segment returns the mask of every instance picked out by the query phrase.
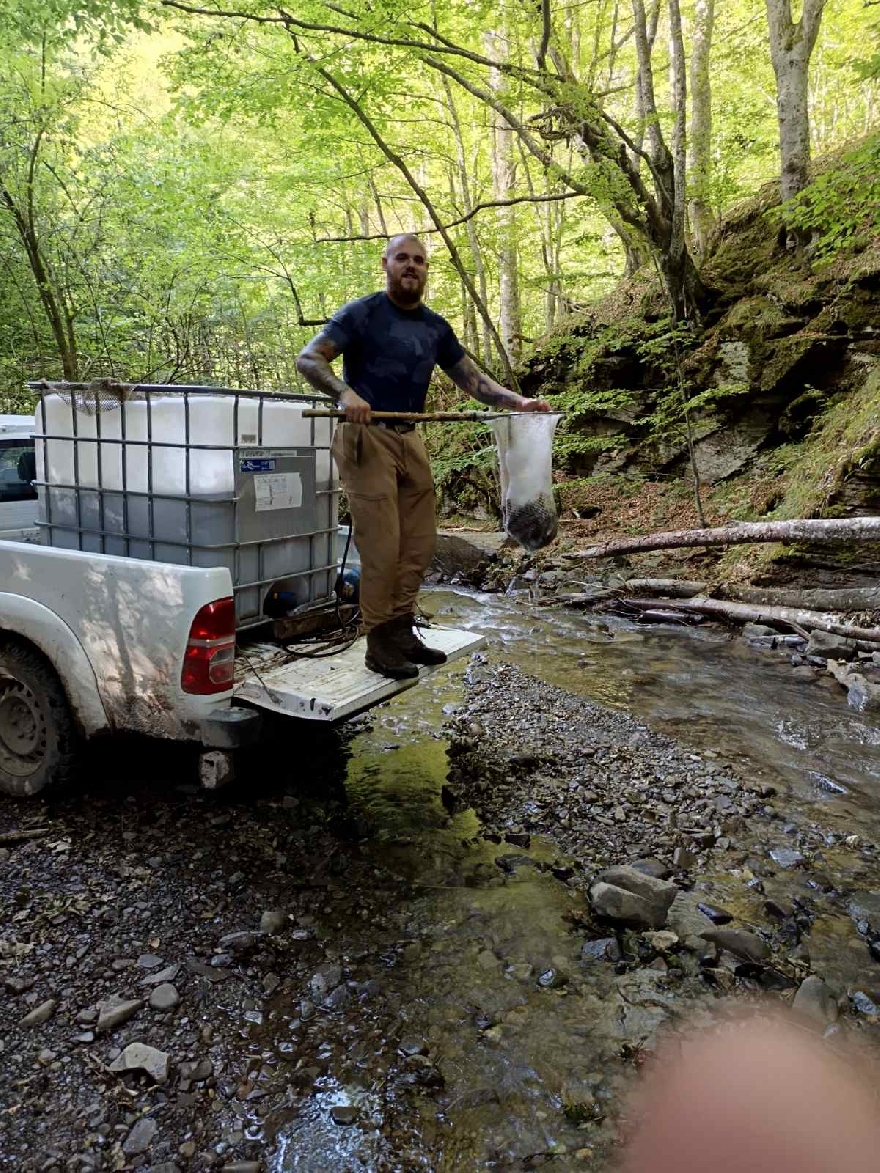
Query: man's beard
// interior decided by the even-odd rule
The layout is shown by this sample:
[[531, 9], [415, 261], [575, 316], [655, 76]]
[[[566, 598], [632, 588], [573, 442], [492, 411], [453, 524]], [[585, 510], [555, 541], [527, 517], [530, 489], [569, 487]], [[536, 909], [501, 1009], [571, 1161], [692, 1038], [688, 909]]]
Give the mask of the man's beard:
[[424, 285], [418, 281], [418, 277], [414, 277], [404, 285], [404, 278], [400, 278], [392, 284], [391, 292], [401, 304], [414, 307], [420, 303]]

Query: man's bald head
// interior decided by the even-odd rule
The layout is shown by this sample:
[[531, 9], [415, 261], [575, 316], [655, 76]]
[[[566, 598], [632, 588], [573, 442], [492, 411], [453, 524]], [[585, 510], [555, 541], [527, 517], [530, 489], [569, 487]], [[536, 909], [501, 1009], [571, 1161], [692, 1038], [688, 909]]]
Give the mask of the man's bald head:
[[420, 249], [423, 256], [425, 256], [425, 248], [418, 236], [412, 234], [404, 233], [389, 238], [383, 255], [387, 258], [402, 245], [416, 245]]
[[425, 249], [418, 237], [412, 234], [399, 234], [389, 240], [382, 258], [382, 267], [386, 274], [386, 291], [391, 300], [403, 309], [415, 309], [420, 303], [427, 279], [428, 264]]

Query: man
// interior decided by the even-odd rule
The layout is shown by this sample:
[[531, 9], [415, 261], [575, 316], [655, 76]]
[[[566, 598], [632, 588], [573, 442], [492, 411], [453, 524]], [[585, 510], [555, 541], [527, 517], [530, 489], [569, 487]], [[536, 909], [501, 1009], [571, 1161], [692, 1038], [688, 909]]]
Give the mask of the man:
[[[382, 259], [387, 289], [345, 304], [297, 358], [297, 370], [319, 391], [337, 400], [346, 420], [336, 430], [332, 449], [349, 502], [361, 564], [361, 610], [367, 638], [366, 667], [395, 680], [416, 677], [419, 665], [444, 662], [445, 654], [425, 646], [414, 631], [416, 599], [435, 548], [435, 499], [432, 473], [424, 444], [413, 423], [382, 421], [371, 424], [371, 411], [422, 412], [434, 365], [439, 365], [463, 391], [491, 407], [523, 411], [550, 411], [549, 404], [525, 398], [497, 384], [468, 358], [448, 322], [421, 302], [429, 273], [425, 249], [417, 237], [401, 234], [390, 239]], [[336, 378], [330, 364], [343, 355], [343, 379]]]

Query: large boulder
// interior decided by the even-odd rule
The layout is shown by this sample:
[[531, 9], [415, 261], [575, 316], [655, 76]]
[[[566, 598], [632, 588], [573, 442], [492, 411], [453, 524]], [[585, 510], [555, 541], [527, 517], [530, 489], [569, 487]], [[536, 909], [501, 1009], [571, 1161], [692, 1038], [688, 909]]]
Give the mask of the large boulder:
[[850, 660], [854, 658], [858, 649], [856, 642], [846, 637], [819, 630], [813, 630], [810, 635], [805, 654], [835, 660]]
[[449, 531], [440, 530], [437, 535], [434, 560], [429, 572], [432, 577], [460, 575], [467, 577], [477, 576], [488, 564], [494, 560], [508, 537], [502, 532]]
[[674, 884], [653, 877], [628, 866], [621, 866], [604, 870], [590, 890], [590, 899], [594, 911], [601, 917], [633, 928], [644, 929], [660, 929], [664, 927], [669, 909], [673, 902], [678, 890]]

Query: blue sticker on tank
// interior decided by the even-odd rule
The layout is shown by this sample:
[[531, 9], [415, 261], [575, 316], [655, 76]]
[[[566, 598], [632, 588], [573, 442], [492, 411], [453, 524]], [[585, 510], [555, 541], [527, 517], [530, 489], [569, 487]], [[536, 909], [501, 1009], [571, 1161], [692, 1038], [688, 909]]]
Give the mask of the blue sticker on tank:
[[240, 463], [240, 471], [244, 473], [261, 473], [274, 471], [276, 464], [275, 459], [243, 459]]

